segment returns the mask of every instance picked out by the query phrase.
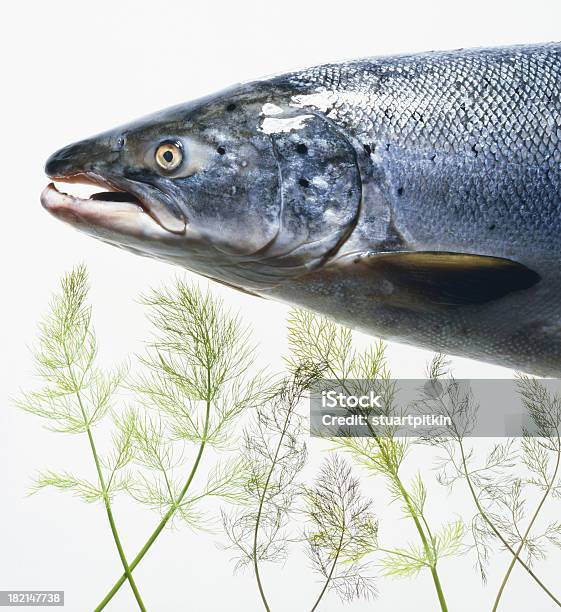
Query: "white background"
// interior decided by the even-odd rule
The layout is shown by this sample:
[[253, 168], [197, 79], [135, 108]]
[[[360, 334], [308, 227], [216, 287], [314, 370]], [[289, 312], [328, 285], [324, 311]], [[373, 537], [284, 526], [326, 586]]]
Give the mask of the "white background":
[[[28, 347], [34, 341], [36, 324], [62, 274], [81, 261], [90, 269], [95, 322], [102, 346], [102, 362], [108, 366], [141, 349], [148, 330], [137, 295], [174, 277], [177, 271], [166, 265], [121, 252], [84, 236], [48, 216], [40, 207], [39, 195], [46, 182], [42, 167], [47, 156], [61, 146], [158, 109], [220, 89], [232, 83], [323, 62], [395, 52], [548, 41], [560, 38], [561, 8], [558, 2], [440, 1], [389, 2], [331, 1], [142, 2], [97, 0], [93, 2], [13, 2], [2, 5], [0, 44], [2, 88], [0, 242], [1, 279], [0, 356], [0, 589], [65, 589], [70, 612], [90, 611], [121, 571], [102, 508], [83, 505], [72, 497], [48, 492], [26, 497], [34, 472], [47, 468], [69, 468], [93, 478], [92, 467], [83, 439], [46, 432], [36, 418], [16, 411], [12, 399], [19, 389], [35, 385]], [[135, 573], [149, 609], [161, 612], [261, 609], [251, 574], [233, 575], [229, 554], [215, 547], [220, 535], [195, 534], [183, 529], [165, 532]], [[214, 287], [234, 309], [239, 309], [253, 325], [263, 360], [278, 368], [286, 348], [285, 307]], [[509, 559], [499, 554], [487, 588], [481, 587], [469, 557], [442, 563], [441, 572], [452, 612], [490, 609], [499, 576]], [[318, 588], [304, 558], [297, 555], [281, 567], [266, 568], [264, 578], [275, 611], [307, 610]], [[436, 602], [428, 573], [411, 580], [379, 580], [380, 596], [376, 602], [350, 604], [348, 611], [435, 610]], [[381, 482], [364, 479], [365, 488], [375, 499], [384, 539], [395, 545], [415, 536], [395, 505], [390, 504]], [[115, 510], [131, 557], [153, 526], [156, 517], [123, 500]], [[517, 568], [501, 607], [509, 611], [554, 609]], [[422, 376], [429, 354], [411, 347], [389, 346], [389, 362], [395, 376]], [[436, 484], [431, 486], [428, 511], [435, 522], [462, 512], [468, 501], [461, 492], [451, 498]], [[512, 376], [507, 370], [458, 359], [454, 370], [457, 377]], [[127, 612], [136, 608], [126, 586], [108, 609]], [[558, 586], [559, 554], [539, 570], [548, 583]], [[326, 611], [344, 609], [332, 595], [321, 608]], [[431, 457], [425, 457], [425, 477], [432, 483]], [[320, 446], [313, 444], [313, 464], [319, 462]]]

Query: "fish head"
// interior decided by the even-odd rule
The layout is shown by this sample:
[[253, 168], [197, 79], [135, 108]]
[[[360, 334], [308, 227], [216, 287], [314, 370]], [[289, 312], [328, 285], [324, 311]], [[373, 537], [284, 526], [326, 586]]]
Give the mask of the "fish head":
[[66, 194], [50, 183], [41, 196], [43, 206], [52, 214], [96, 238], [140, 254], [176, 263], [203, 275], [243, 289], [256, 289], [274, 286], [318, 266], [348, 236], [358, 212], [361, 195], [361, 184], [354, 146], [322, 115], [292, 107], [290, 94], [278, 87], [251, 84], [160, 112], [143, 119], [68, 146], [54, 153], [46, 163], [46, 173], [54, 182], [87, 183], [109, 190], [85, 199]]

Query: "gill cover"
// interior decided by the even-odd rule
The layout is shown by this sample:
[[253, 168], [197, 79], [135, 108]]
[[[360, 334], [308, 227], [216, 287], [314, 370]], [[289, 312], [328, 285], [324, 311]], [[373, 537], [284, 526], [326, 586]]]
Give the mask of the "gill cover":
[[298, 267], [303, 266], [310, 268], [320, 263], [338, 248], [354, 228], [360, 207], [361, 197], [361, 177], [354, 148], [343, 132], [323, 116], [291, 110], [264, 117], [260, 129], [270, 137], [279, 175], [280, 193], [280, 211], [278, 233], [274, 240], [263, 252], [267, 259], [274, 259], [274, 266]]

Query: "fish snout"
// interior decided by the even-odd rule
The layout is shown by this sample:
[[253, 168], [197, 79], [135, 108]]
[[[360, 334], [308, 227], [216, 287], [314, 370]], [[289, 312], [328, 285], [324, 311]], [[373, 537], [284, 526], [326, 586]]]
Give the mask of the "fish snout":
[[77, 175], [84, 175], [90, 172], [95, 172], [98, 166], [105, 165], [109, 162], [114, 161], [115, 154], [105, 142], [98, 139], [90, 139], [77, 142], [64, 147], [52, 154], [47, 160], [45, 166], [45, 172], [49, 178], [54, 179], [68, 178]]
[[75, 173], [76, 161], [78, 150], [78, 146], [74, 144], [65, 147], [52, 154], [47, 160], [45, 167], [45, 173], [51, 178], [64, 177]]

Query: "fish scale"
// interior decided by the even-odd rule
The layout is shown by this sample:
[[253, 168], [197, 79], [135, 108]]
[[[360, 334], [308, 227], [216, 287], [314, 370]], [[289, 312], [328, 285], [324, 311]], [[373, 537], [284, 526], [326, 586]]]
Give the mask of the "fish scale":
[[[333, 105], [327, 114], [375, 150], [376, 161], [387, 177], [392, 204], [401, 232], [418, 245], [434, 239], [434, 223], [446, 217], [460, 222], [448, 239], [439, 240], [439, 248], [467, 248], [472, 232], [482, 233], [484, 251], [486, 240], [495, 248], [500, 239], [521, 256], [536, 240], [535, 224], [540, 223], [541, 239], [551, 246], [558, 245], [559, 213], [561, 102], [556, 92], [561, 82], [559, 44], [502, 49], [444, 52], [360, 61], [311, 69], [293, 76], [290, 81], [298, 86], [328, 93]], [[537, 207], [540, 217], [536, 218], [533, 213]], [[550, 226], [546, 235], [543, 225]]]
[[[368, 282], [329, 278], [330, 287], [337, 282], [342, 293], [341, 301], [299, 296], [293, 290], [288, 297], [356, 327], [398, 340], [549, 374], [561, 373], [559, 255], [561, 248], [561, 98], [561, 45], [553, 43], [497, 49], [462, 50], [370, 59], [313, 68], [285, 77], [292, 87], [302, 90], [297, 100], [306, 108], [306, 95], [313, 101], [324, 95], [327, 116], [369, 147], [371, 161], [383, 178], [376, 188], [383, 196], [401, 240], [397, 247], [402, 250], [459, 252], [508, 258], [537, 270], [544, 279], [535, 289], [487, 304], [459, 310], [419, 312], [360, 298]], [[365, 222], [360, 222], [348, 244], [347, 252], [380, 250], [383, 238]], [[548, 361], [547, 367], [535, 366], [538, 361]], [[370, 206], [366, 192], [365, 208]], [[327, 281], [317, 278], [318, 286]]]
[[[524, 46], [516, 48], [433, 53], [382, 59], [366, 60], [305, 70], [289, 79], [296, 86], [313, 87], [333, 94], [334, 107], [328, 114], [367, 141], [381, 142], [399, 147], [412, 146], [422, 151], [473, 156], [472, 142], [481, 146], [480, 154], [488, 155], [496, 161], [511, 160], [514, 153], [525, 163], [559, 162], [561, 158], [557, 131], [561, 129], [561, 103], [559, 99], [560, 71], [559, 44], [537, 46]], [[554, 125], [556, 131], [538, 130], [544, 123]], [[505, 146], [507, 135], [515, 149]], [[511, 120], [515, 122], [507, 132], [503, 131]], [[493, 130], [489, 134], [484, 133], [486, 128]], [[415, 115], [420, 112], [423, 119]]]

